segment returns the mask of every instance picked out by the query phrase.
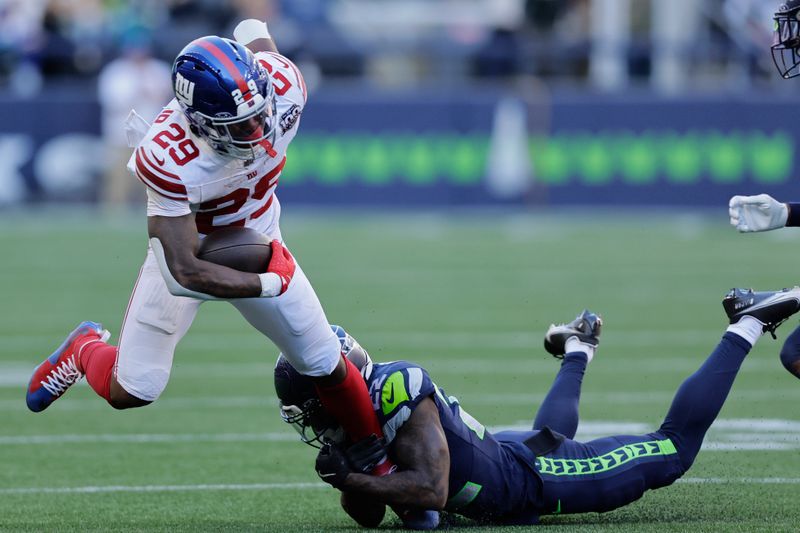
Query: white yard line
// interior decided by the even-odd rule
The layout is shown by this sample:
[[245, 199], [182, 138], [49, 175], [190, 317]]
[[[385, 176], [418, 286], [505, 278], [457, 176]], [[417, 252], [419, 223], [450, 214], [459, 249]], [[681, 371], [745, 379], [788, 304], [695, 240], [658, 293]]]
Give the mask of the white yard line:
[[235, 491], [288, 489], [303, 490], [324, 488], [330, 486], [321, 482], [315, 483], [300, 482], [296, 483], [269, 483], [247, 484], [207, 484], [185, 485], [155, 485], [133, 486], [116, 485], [106, 486], [60, 487], [45, 487], [11, 488], [0, 489], [0, 494], [59, 494], [92, 493], [139, 492], [176, 492], [199, 491]]
[[[326, 483], [297, 482], [293, 483], [265, 483], [243, 484], [205, 484], [183, 485], [154, 485], [132, 486], [119, 485], [99, 486], [65, 487], [20, 487], [0, 489], [0, 494], [6, 495], [21, 494], [88, 494], [128, 492], [132, 493], [161, 492], [223, 491], [305, 490], [323, 489], [328, 487]], [[800, 478], [682, 478], [676, 482], [686, 484], [762, 484], [766, 485], [775, 484], [787, 484], [791, 485], [800, 484]]]
[[694, 478], [690, 477], [677, 480], [678, 483], [695, 484], [703, 484], [707, 483], [712, 484], [800, 484], [800, 478]]
[[[527, 359], [516, 359], [499, 363], [495, 358], [490, 357], [482, 359], [475, 358], [429, 357], [423, 360], [416, 360], [410, 350], [405, 359], [420, 363], [434, 376], [480, 374], [518, 376], [533, 375], [538, 372], [557, 372], [557, 363], [548, 356], [537, 354]], [[172, 370], [171, 380], [242, 379], [272, 379], [274, 364], [271, 356], [262, 361], [215, 363], [199, 363], [177, 359]], [[664, 358], [651, 358], [627, 357], [614, 359], [615, 365], [595, 365], [588, 371], [592, 374], [605, 375], [640, 375], [664, 371]], [[0, 388], [23, 388], [28, 385], [35, 363], [27, 364], [16, 361], [0, 362]], [[699, 367], [703, 357], [674, 356], [669, 358], [669, 371], [680, 372], [687, 376]], [[746, 373], [773, 373], [782, 372], [780, 365], [772, 359], [752, 358], [746, 362]], [[800, 397], [800, 387], [786, 388], [780, 392], [795, 393]], [[469, 348], [482, 348], [479, 344]], [[738, 388], [733, 392], [738, 395]]]
[[[277, 414], [277, 397], [270, 395], [229, 396], [167, 396], [158, 400], [147, 410], [160, 412], [173, 411], [227, 409], [237, 408], [241, 409], [274, 410]], [[582, 402], [597, 405], [617, 406], [623, 404], [648, 405], [659, 406], [654, 415], [662, 416], [674, 395], [674, 391], [654, 390], [637, 392], [583, 392], [581, 398]], [[544, 399], [545, 391], [526, 393], [474, 393], [458, 397], [467, 410], [480, 406], [527, 406], [532, 410], [539, 406]], [[786, 402], [800, 401], [800, 387], [792, 385], [788, 387], [758, 388], [747, 389], [743, 387], [737, 387], [732, 395], [734, 399], [745, 401], [761, 401], [774, 399]], [[110, 407], [103, 400], [93, 397], [68, 397], [59, 401], [53, 409], [60, 411], [109, 411]], [[20, 394], [15, 398], [0, 399], [0, 412], [27, 412], [22, 385], [16, 385]], [[83, 388], [88, 386], [84, 379], [74, 386]], [[241, 375], [253, 376], [252, 372]]]
[[[539, 348], [544, 329], [533, 327], [525, 330], [493, 331], [481, 331], [475, 329], [407, 332], [370, 330], [364, 337], [365, 345], [378, 347], [387, 343], [415, 348], [435, 349], [440, 348], [450, 349], [457, 348], [490, 349]], [[667, 351], [672, 347], [683, 347], [699, 344], [708, 345], [721, 337], [722, 332], [715, 329], [677, 328], [673, 329], [647, 329], [623, 330], [604, 332], [604, 345], [610, 348], [614, 346], [657, 347], [662, 351]], [[254, 332], [246, 331], [192, 332], [181, 341], [178, 350], [211, 351], [229, 349], [232, 344], [248, 351], [263, 349], [268, 354], [277, 353], [270, 341]], [[2, 336], [1, 353], [17, 354], [15, 358], [24, 353], [28, 355], [32, 346], [43, 347], [42, 334], [8, 334]], [[55, 335], [48, 347], [51, 351], [64, 339]], [[411, 357], [412, 353], [403, 353], [396, 356]]]
[[294, 432], [279, 433], [236, 433], [202, 434], [188, 433], [178, 434], [67, 434], [16, 436], [0, 436], [0, 446], [17, 445], [40, 445], [78, 443], [155, 443], [202, 442], [291, 442], [295, 441], [300, 442], [299, 436]]
[[[791, 451], [800, 450], [800, 421], [773, 419], [720, 419], [713, 425], [702, 449], [707, 452], [748, 451]], [[53, 445], [73, 443], [137, 443], [226, 442], [293, 442], [299, 439], [295, 432], [242, 433], [230, 433], [90, 434], [14, 435], [0, 436], [0, 446], [35, 445]], [[581, 442], [611, 435], [628, 434], [644, 434], [655, 430], [655, 426], [646, 423], [618, 421], [583, 421], [576, 436]], [[521, 421], [517, 424], [488, 427], [493, 432], [508, 430], [530, 430], [530, 422]]]

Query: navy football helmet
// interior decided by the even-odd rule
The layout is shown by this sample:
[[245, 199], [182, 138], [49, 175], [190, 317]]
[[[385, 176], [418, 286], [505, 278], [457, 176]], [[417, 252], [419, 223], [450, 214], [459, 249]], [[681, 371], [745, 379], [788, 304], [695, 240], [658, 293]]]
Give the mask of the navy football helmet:
[[[281, 354], [278, 358], [274, 371], [274, 380], [276, 392], [279, 400], [280, 413], [283, 420], [293, 426], [300, 435], [302, 441], [318, 449], [326, 442], [344, 443], [345, 433], [334, 417], [325, 411], [317, 394], [312, 378], [301, 374], [293, 368], [286, 358]], [[339, 339], [342, 354], [360, 370], [366, 378], [372, 373], [372, 362], [366, 350], [340, 326], [330, 326]]]
[[269, 75], [249, 49], [234, 41], [216, 36], [207, 36], [192, 41], [180, 52], [173, 65], [172, 74], [173, 88], [177, 99], [197, 135], [205, 139], [214, 150], [222, 154], [239, 159], [254, 160], [269, 153], [275, 140], [276, 130], [276, 111], [275, 90]]
[[775, 65], [783, 78], [788, 79], [800, 75], [800, 0], [788, 0], [778, 7], [778, 11], [774, 14], [775, 27], [773, 43], [771, 50]]

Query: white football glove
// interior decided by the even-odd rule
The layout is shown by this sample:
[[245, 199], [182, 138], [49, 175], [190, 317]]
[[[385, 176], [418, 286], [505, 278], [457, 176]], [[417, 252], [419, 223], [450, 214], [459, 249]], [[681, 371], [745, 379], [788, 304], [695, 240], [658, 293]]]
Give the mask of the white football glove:
[[730, 199], [729, 206], [730, 223], [740, 232], [757, 232], [773, 230], [784, 227], [788, 218], [788, 208], [786, 204], [779, 202], [766, 193], [753, 196], [735, 196]]
[[240, 22], [233, 31], [234, 39], [239, 43], [245, 46], [258, 39], [271, 39], [266, 22], [255, 19], [247, 19]]

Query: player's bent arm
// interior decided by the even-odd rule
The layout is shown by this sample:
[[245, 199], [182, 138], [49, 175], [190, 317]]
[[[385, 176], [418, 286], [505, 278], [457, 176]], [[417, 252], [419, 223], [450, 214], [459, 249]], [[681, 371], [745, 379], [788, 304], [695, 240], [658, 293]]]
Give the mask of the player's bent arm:
[[204, 299], [214, 299], [207, 296], [223, 299], [253, 297], [262, 296], [261, 278], [257, 274], [242, 272], [196, 258], [200, 240], [196, 229], [194, 213], [178, 217], [148, 216], [148, 231], [155, 254], [170, 292], [177, 296], [187, 296]]
[[278, 53], [277, 47], [269, 32], [265, 22], [255, 19], [247, 19], [240, 22], [234, 30], [234, 37], [236, 41], [250, 49], [252, 53], [265, 52], [271, 52]]
[[386, 504], [436, 510], [442, 510], [447, 503], [450, 461], [448, 446], [435, 403], [430, 397], [420, 403], [400, 429], [393, 443], [396, 463], [400, 470], [388, 476], [376, 477], [352, 472], [346, 479], [341, 490], [363, 493]]

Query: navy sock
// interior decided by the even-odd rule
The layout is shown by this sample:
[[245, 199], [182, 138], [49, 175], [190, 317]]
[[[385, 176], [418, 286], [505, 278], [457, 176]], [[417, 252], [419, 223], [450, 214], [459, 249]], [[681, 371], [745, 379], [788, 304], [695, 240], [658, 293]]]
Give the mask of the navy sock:
[[546, 426], [572, 439], [576, 432], [579, 420], [579, 404], [582, 380], [588, 362], [586, 354], [579, 352], [566, 354], [556, 377], [550, 389], [538, 411], [532, 428], [536, 430]]
[[783, 365], [788, 371], [800, 379], [800, 327], [798, 327], [788, 336], [784, 344], [780, 353], [780, 358]]
[[715, 349], [699, 369], [682, 383], [675, 396], [660, 431], [672, 440], [680, 455], [682, 464], [687, 471], [700, 449], [704, 436], [722, 408], [742, 363], [752, 347], [749, 343], [737, 335], [727, 332]]

